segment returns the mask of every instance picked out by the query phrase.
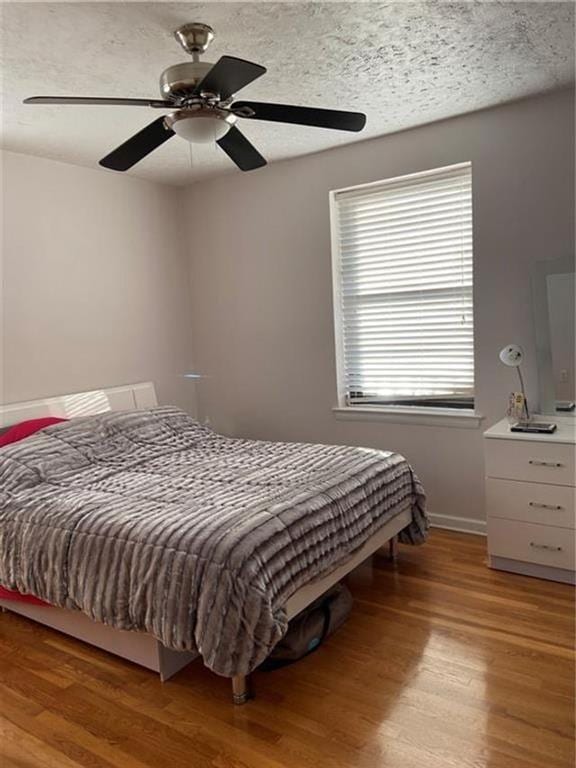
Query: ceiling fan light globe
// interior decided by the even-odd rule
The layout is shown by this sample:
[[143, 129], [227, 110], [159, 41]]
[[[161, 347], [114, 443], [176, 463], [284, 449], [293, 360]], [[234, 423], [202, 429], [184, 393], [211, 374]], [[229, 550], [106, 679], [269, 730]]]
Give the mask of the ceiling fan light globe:
[[201, 107], [174, 113], [166, 118], [167, 125], [180, 137], [191, 143], [205, 143], [214, 142], [224, 137], [236, 120], [235, 116], [226, 110], [215, 108]]
[[230, 124], [218, 118], [212, 118], [190, 117], [190, 118], [176, 122], [172, 128], [178, 136], [192, 143], [205, 143], [217, 141], [223, 137], [229, 130]]

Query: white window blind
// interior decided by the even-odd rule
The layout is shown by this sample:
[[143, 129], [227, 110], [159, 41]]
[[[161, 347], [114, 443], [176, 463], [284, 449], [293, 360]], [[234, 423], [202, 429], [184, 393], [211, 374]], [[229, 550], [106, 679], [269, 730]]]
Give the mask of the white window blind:
[[449, 407], [473, 407], [474, 384], [473, 335], [473, 306], [472, 179], [470, 162], [334, 192], [332, 202], [336, 325], [341, 389], [348, 405], [381, 402]]

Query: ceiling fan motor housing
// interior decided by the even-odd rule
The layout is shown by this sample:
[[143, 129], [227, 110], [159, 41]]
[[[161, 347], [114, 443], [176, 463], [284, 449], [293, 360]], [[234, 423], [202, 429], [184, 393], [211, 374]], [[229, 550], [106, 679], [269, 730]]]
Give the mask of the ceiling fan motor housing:
[[[214, 65], [208, 62], [201, 62], [187, 62], [169, 67], [162, 74], [160, 78], [160, 89], [162, 97], [176, 103], [193, 95], [197, 87]], [[218, 98], [219, 94], [214, 94], [214, 98]]]

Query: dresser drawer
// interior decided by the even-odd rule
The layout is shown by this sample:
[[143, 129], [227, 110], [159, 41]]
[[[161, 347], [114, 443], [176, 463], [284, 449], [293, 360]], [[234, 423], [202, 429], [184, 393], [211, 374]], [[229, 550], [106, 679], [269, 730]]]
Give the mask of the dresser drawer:
[[575, 445], [554, 443], [542, 441], [528, 441], [497, 439], [487, 439], [486, 444], [486, 473], [488, 477], [572, 486], [575, 486]]
[[576, 528], [576, 489], [566, 486], [505, 480], [488, 478], [486, 482], [486, 494], [487, 516], [572, 529]]
[[488, 538], [490, 555], [562, 569], [574, 570], [575, 554], [574, 534], [572, 530], [505, 519], [490, 517], [488, 521]]

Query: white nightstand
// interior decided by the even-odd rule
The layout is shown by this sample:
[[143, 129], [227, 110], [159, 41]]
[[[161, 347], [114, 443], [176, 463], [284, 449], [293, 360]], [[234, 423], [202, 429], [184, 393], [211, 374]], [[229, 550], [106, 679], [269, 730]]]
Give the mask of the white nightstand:
[[559, 427], [552, 435], [517, 433], [511, 432], [508, 421], [502, 420], [484, 433], [486, 466], [486, 501], [489, 563], [492, 568], [568, 583], [575, 583], [576, 474], [575, 463], [576, 427], [573, 419], [535, 416], [538, 421], [555, 421]]

